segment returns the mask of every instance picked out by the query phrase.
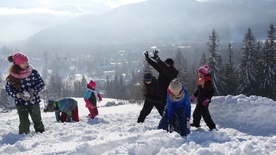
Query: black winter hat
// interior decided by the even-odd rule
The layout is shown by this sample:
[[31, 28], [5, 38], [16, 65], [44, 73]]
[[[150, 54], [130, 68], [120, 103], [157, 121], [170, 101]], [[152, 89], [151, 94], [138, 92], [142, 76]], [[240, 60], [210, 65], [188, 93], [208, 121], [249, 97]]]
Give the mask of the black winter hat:
[[170, 58], [167, 58], [164, 62], [169, 65], [172, 66], [174, 65], [174, 60]]
[[146, 73], [144, 76], [144, 81], [151, 81], [153, 78], [152, 74], [150, 73]]

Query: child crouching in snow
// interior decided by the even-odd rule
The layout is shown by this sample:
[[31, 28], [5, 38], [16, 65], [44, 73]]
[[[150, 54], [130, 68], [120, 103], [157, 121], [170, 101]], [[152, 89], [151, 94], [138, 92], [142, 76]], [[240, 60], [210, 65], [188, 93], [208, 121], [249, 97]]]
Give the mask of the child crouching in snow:
[[163, 129], [169, 131], [167, 132], [171, 132], [171, 129], [170, 129], [173, 125], [173, 118], [175, 114], [176, 114], [179, 124], [180, 134], [181, 136], [185, 136], [190, 133], [189, 121], [190, 119], [191, 108], [189, 96], [187, 92], [179, 81], [175, 78], [176, 79], [172, 80], [169, 86], [167, 94], [166, 106], [162, 117], [158, 126], [158, 129]]
[[[44, 108], [44, 112], [55, 112], [56, 120], [58, 122], [71, 122], [71, 119], [76, 122], [79, 122], [78, 107], [78, 102], [75, 100], [71, 98], [63, 98], [65, 99], [55, 100], [48, 100], [48, 103], [45, 109]], [[61, 116], [60, 114], [61, 112]]]
[[96, 82], [95, 82], [91, 80], [87, 85], [87, 89], [86, 93], [84, 97], [85, 103], [86, 101], [86, 106], [88, 109], [90, 113], [88, 116], [92, 119], [94, 119], [98, 114], [97, 103], [98, 101], [102, 101], [102, 97], [101, 94], [96, 91]]

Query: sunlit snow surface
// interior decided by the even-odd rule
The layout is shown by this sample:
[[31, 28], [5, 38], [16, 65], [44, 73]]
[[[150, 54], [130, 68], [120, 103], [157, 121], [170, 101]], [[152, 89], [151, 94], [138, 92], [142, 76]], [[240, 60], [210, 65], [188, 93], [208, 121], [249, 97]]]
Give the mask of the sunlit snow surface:
[[[113, 99], [104, 98], [98, 105], [99, 115], [96, 119], [92, 120], [87, 117], [88, 111], [82, 98], [76, 98], [79, 103], [79, 114], [82, 121], [71, 123], [56, 123], [54, 113], [46, 113], [42, 112], [43, 122], [47, 130], [43, 134], [38, 133], [34, 134], [33, 126], [31, 126], [31, 134], [27, 135], [18, 135], [18, 126], [19, 122], [16, 110], [6, 113], [0, 113], [0, 155], [11, 154], [46, 155], [59, 154], [96, 155], [100, 154], [109, 155], [157, 155], [176, 155], [187, 154], [194, 155], [198, 154], [207, 155], [211, 155], [215, 154], [219, 155], [227, 154], [234, 155], [238, 154], [249, 155], [259, 155], [276, 154], [276, 102], [267, 98], [255, 96], [246, 97], [247, 96], [241, 95], [236, 96], [223, 96], [213, 97], [212, 102], [209, 107], [211, 115], [219, 130], [220, 131], [209, 131], [204, 122], [201, 123], [202, 129], [191, 128], [191, 134], [186, 137], [182, 137], [176, 133], [167, 133], [165, 130], [156, 130], [160, 117], [156, 109], [154, 108], [143, 124], [136, 123], [140, 111], [143, 105], [131, 104], [126, 101], [120, 101]], [[116, 105], [109, 105], [112, 101]], [[196, 105], [192, 104], [192, 111]]]

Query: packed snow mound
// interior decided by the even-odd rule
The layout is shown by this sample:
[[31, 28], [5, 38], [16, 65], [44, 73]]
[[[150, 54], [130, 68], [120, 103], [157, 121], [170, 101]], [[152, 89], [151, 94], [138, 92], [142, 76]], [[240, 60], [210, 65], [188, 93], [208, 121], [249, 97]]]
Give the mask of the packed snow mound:
[[233, 128], [242, 132], [253, 135], [260, 135], [265, 136], [276, 135], [276, 102], [271, 99], [264, 97], [256, 96], [252, 96], [248, 97], [244, 95], [240, 95], [234, 96], [229, 95], [227, 96], [220, 96], [212, 98], [212, 102], [209, 108], [212, 117], [215, 123], [224, 128]]

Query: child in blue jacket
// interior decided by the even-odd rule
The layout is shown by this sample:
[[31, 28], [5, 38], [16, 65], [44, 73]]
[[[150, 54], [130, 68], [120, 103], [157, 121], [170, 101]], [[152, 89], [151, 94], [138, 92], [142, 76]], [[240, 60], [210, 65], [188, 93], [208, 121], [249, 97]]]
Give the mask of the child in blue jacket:
[[158, 126], [158, 129], [162, 129], [166, 130], [170, 132], [172, 130], [169, 128], [173, 126], [173, 118], [175, 114], [179, 123], [180, 134], [181, 136], [185, 136], [190, 133], [189, 120], [190, 120], [191, 110], [191, 106], [189, 96], [187, 92], [177, 78], [176, 78], [171, 81], [171, 82], [169, 86], [167, 94], [166, 105], [163, 116], [162, 117]]

